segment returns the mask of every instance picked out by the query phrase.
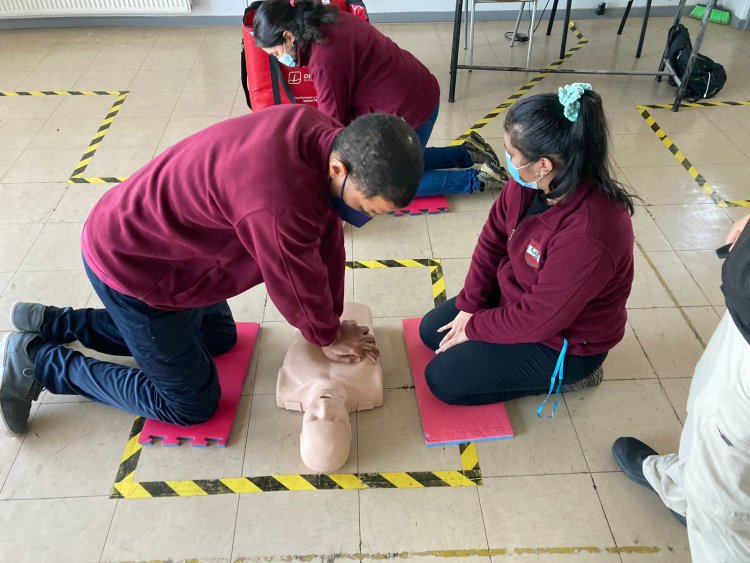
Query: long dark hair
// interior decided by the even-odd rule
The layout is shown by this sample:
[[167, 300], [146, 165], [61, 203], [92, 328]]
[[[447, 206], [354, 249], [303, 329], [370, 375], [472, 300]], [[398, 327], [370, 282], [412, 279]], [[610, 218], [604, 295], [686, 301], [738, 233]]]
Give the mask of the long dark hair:
[[258, 9], [253, 20], [253, 30], [255, 41], [258, 46], [267, 48], [279, 45], [284, 42], [283, 33], [290, 30], [295, 36], [295, 46], [298, 52], [306, 50], [312, 42], [321, 42], [325, 39], [320, 27], [324, 24], [336, 22], [338, 9], [334, 6], [326, 6], [310, 0], [265, 0]]
[[555, 164], [555, 174], [550, 183], [550, 191], [545, 197], [549, 199], [563, 199], [572, 196], [581, 181], [590, 181], [609, 199], [625, 206], [632, 216], [634, 212], [633, 197], [613, 176], [608, 147], [610, 137], [601, 98], [595, 91], [584, 91], [580, 101], [580, 113], [573, 123], [564, 114], [564, 108], [556, 94], [548, 93], [535, 95], [522, 99], [511, 107], [504, 122], [505, 131], [509, 134], [512, 145], [531, 163], [544, 157], [548, 158]]

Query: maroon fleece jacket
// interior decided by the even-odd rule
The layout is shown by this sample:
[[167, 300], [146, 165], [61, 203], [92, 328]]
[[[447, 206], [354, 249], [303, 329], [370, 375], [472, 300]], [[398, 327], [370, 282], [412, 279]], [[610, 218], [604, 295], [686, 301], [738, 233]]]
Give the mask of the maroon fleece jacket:
[[565, 337], [569, 342], [569, 353], [583, 356], [600, 354], [613, 348], [623, 337], [627, 318], [626, 307], [634, 276], [633, 250], [634, 238], [631, 219], [626, 208], [609, 200], [591, 185], [581, 184], [573, 196], [542, 213], [523, 217], [536, 192], [510, 180], [494, 204], [478, 241], [464, 287], [457, 299], [458, 309], [473, 314], [465, 332], [471, 340], [505, 344], [539, 342], [560, 351]]
[[425, 123], [432, 114], [439, 102], [440, 92], [437, 80], [423, 64], [409, 52], [404, 50], [370, 24], [348, 13], [338, 12], [338, 22], [321, 26], [325, 41], [311, 44], [306, 57], [303, 53], [301, 62], [309, 67], [318, 97], [318, 110], [346, 125], [360, 115], [376, 112], [388, 113], [401, 117], [415, 129]]
[[102, 197], [86, 221], [82, 243], [84, 257], [95, 274], [108, 286], [158, 309], [175, 310], [213, 305], [264, 282], [269, 296], [288, 322], [299, 329], [307, 340], [323, 347], [335, 339], [343, 306], [345, 262], [342, 223], [329, 203], [328, 163], [334, 139], [342, 128], [338, 123], [310, 107], [285, 105], [218, 123], [177, 143]]

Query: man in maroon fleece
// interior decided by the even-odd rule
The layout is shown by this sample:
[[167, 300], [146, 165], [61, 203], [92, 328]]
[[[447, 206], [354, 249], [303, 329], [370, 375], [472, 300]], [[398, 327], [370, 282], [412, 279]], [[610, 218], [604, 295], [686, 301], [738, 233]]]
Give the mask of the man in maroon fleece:
[[[338, 323], [343, 306], [345, 259], [341, 218], [361, 227], [370, 217], [407, 204], [415, 194], [422, 172], [421, 146], [412, 128], [401, 119], [379, 113], [361, 117], [346, 128], [311, 107], [281, 106], [216, 124], [176, 144], [101, 198], [83, 228], [82, 247], [85, 270], [105, 308], [77, 310], [26, 303], [15, 304], [10, 315], [17, 332], [10, 333], [2, 349], [2, 390], [0, 404], [5, 424], [15, 435], [25, 431], [31, 403], [43, 386], [55, 394], [79, 394], [135, 414], [182, 425], [204, 422], [215, 412], [220, 393], [213, 357], [229, 350], [236, 341], [236, 328], [226, 300], [264, 282], [270, 298], [291, 325], [335, 361], [354, 361], [379, 355], [373, 339], [363, 328]], [[77, 339], [86, 347], [109, 354], [134, 356], [141, 369], [98, 361], [62, 346]]]

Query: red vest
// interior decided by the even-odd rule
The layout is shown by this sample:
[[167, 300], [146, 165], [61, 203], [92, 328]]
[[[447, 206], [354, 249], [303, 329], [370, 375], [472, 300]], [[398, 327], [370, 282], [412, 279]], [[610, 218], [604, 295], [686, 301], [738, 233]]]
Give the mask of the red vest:
[[[244, 61], [242, 69], [242, 80], [248, 106], [255, 111], [272, 105], [298, 103], [311, 105], [317, 108], [317, 94], [313, 84], [311, 73], [307, 67], [287, 67], [278, 63], [274, 57], [267, 54], [260, 48], [256, 46], [252, 30], [255, 13], [262, 2], [258, 1], [251, 4], [245, 11], [243, 21], [243, 45]], [[347, 11], [366, 21], [370, 21], [364, 4], [361, 0], [323, 0], [323, 4], [333, 4], [343, 11]]]

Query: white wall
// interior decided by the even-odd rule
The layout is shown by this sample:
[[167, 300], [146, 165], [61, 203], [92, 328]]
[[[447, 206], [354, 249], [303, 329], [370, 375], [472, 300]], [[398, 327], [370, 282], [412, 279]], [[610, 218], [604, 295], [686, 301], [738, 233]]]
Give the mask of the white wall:
[[[374, 14], [379, 13], [431, 12], [453, 12], [455, 8], [455, 0], [364, 0], [369, 12]], [[193, 0], [193, 15], [230, 15], [238, 13], [238, 1], [216, 0]], [[518, 3], [512, 2], [489, 3], [478, 6], [477, 10], [501, 10], [518, 11]], [[572, 7], [582, 9], [591, 9], [592, 13], [600, 0], [573, 0]], [[608, 7], [624, 7], [628, 0], [605, 0]], [[652, 6], [677, 5], [677, 0], [653, 0]], [[750, 3], [750, 0], [724, 0], [724, 4], [735, 3]], [[645, 0], [634, 0], [634, 7], [645, 7]], [[559, 0], [558, 6], [564, 8], [566, 0]], [[543, 7], [546, 0], [539, 0], [539, 10]], [[468, 0], [463, 0], [465, 5]], [[549, 0], [551, 5], [553, 0]]]
[[750, 0], [723, 0], [722, 5], [725, 8], [731, 11], [738, 18], [743, 20], [747, 19], [750, 14]]
[[[369, 12], [373, 14], [382, 13], [427, 12], [440, 12], [451, 13], [455, 8], [455, 0], [365, 0]], [[241, 12], [241, 4], [236, 0], [193, 0], [193, 16], [229, 16], [236, 15]], [[723, 0], [722, 5], [731, 10], [735, 16], [741, 19], [747, 19], [750, 12], [750, 0]], [[516, 2], [499, 2], [479, 5], [477, 10], [506, 10], [515, 11], [519, 8]], [[600, 0], [573, 0], [572, 7], [576, 9], [589, 9], [593, 12]], [[654, 0], [652, 6], [677, 6], [678, 0]], [[628, 0], [605, 0], [608, 8], [624, 7]], [[634, 0], [634, 7], [645, 7], [645, 0]], [[564, 9], [564, 0], [559, 0], [559, 8]], [[539, 8], [543, 8], [545, 0], [539, 0]]]

